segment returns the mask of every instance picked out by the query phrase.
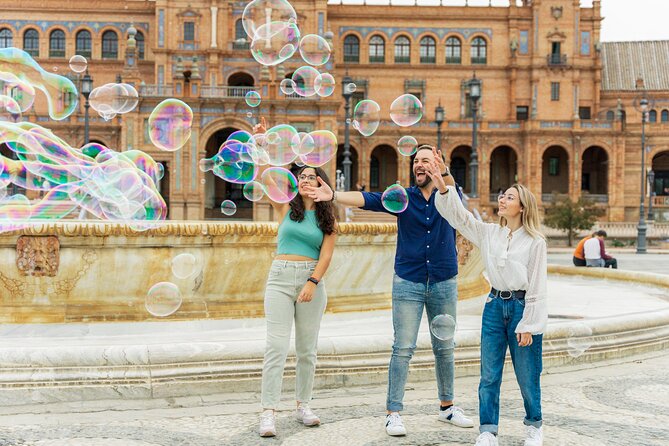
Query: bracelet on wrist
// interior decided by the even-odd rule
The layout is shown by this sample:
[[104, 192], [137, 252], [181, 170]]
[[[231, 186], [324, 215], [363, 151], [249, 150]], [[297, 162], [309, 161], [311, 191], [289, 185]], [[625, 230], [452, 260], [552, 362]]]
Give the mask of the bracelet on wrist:
[[316, 284], [314, 285], [318, 285], [319, 281], [319, 280], [312, 276], [310, 276], [307, 280], [307, 282], [310, 282]]
[[336, 191], [333, 190], [332, 199], [330, 200], [334, 202], [336, 199]]

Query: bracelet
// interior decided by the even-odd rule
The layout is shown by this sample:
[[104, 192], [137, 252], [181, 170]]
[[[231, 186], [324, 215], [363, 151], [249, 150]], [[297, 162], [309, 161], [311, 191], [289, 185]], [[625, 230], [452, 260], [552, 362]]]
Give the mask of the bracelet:
[[450, 171], [448, 167], [446, 167], [446, 171], [445, 173], [441, 173], [441, 176], [444, 177], [450, 176]]
[[313, 284], [317, 285], [319, 284], [319, 280], [315, 278], [312, 276], [308, 278], [307, 281], [308, 282], [315, 283]]
[[333, 190], [333, 192], [332, 199], [330, 201], [334, 202], [336, 199], [336, 191]]

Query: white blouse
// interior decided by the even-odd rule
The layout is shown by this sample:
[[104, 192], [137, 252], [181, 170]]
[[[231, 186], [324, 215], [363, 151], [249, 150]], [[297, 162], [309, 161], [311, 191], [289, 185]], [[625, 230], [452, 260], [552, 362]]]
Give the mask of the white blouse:
[[521, 227], [513, 232], [508, 228], [495, 223], [485, 223], [478, 220], [464, 207], [454, 187], [447, 185], [448, 193], [444, 194], [437, 193], [435, 201], [436, 207], [440, 214], [457, 230], [480, 249], [491, 286], [498, 290], [505, 291], [525, 290], [525, 306], [522, 318], [515, 329], [516, 333], [542, 334], [546, 328], [548, 317], [546, 284], [547, 278], [547, 248], [545, 240], [540, 237], [534, 238]]

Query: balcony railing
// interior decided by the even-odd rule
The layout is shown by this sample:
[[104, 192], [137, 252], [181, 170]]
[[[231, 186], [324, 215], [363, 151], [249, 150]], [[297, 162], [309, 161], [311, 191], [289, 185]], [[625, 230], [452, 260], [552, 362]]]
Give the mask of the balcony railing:
[[347, 63], [359, 63], [359, 54], [344, 54], [344, 62]]
[[461, 57], [449, 57], [447, 56], [445, 61], [447, 65], [448, 64], [461, 64]]
[[201, 96], [209, 98], [244, 98], [248, 92], [256, 90], [256, 87], [238, 86], [201, 86]]
[[471, 64], [484, 65], [488, 64], [487, 63], [487, 57], [484, 56], [480, 57], [473, 56], [472, 58], [471, 56]]
[[423, 64], [432, 64], [436, 63], [436, 57], [434, 56], [421, 56], [420, 59], [420, 63]]
[[561, 201], [569, 199], [568, 198], [568, 194], [558, 194], [546, 193], [542, 193], [542, 202], [547, 203], [552, 203], [556, 200], [555, 199], [557, 195], [557, 202]]
[[232, 49], [235, 50], [246, 50], [250, 49], [250, 42], [244, 40], [242, 41], [234, 41], [232, 44]]
[[589, 200], [595, 203], [608, 203], [609, 199], [608, 194], [591, 194], [583, 192], [582, 191], [582, 196], [585, 200]]
[[410, 56], [400, 56], [396, 55], [394, 59], [395, 63], [410, 63]]
[[654, 196], [653, 199], [653, 206], [662, 207], [669, 207], [669, 196]]
[[549, 54], [547, 57], [547, 61], [548, 65], [553, 66], [563, 66], [567, 65], [567, 55], [565, 54]]
[[382, 56], [370, 56], [369, 59], [369, 63], [384, 63], [385, 61], [385, 56], [381, 55]]
[[170, 97], [174, 96], [174, 90], [172, 85], [160, 85], [151, 84], [147, 85], [140, 85], [140, 95], [146, 97]]

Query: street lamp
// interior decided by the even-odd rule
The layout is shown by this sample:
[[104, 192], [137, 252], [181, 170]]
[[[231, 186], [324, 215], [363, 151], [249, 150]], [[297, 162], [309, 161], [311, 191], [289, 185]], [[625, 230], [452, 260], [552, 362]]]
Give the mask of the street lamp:
[[84, 106], [85, 110], [84, 115], [84, 144], [89, 144], [89, 107], [90, 109], [89, 97], [92, 91], [93, 87], [93, 79], [87, 72], [83, 77], [81, 81], [81, 92], [85, 99], [85, 103]]
[[478, 166], [477, 143], [477, 122], [478, 104], [481, 97], [481, 82], [474, 73], [473, 78], [468, 81], [467, 85], [469, 89], [469, 95], [471, 102], [471, 107], [473, 120], [472, 133], [472, 143], [470, 167], [470, 197], [475, 198], [478, 196], [477, 182]]
[[438, 150], [441, 150], [441, 127], [445, 119], [444, 109], [439, 102], [438, 106], [435, 109], [435, 122], [437, 125], [437, 143], [436, 145]]
[[350, 141], [350, 101], [353, 93], [348, 86], [354, 81], [346, 74], [342, 80], [342, 95], [345, 100], [345, 112], [344, 135], [344, 148], [342, 165], [343, 164], [344, 185], [345, 191], [351, 190], [351, 168], [352, 160], [351, 162]]
[[642, 115], [641, 149], [641, 182], [640, 201], [639, 222], [637, 228], [637, 254], [642, 254], [647, 252], [646, 243], [646, 236], [647, 228], [644, 209], [646, 180], [645, 175], [645, 125], [647, 117], [647, 113], [649, 108], [649, 102], [648, 98], [644, 96], [639, 100], [638, 107]]
[[649, 207], [647, 219], [650, 221], [654, 220], [654, 216], [652, 206], [653, 206], [654, 186], [655, 173], [652, 169], [648, 171], [647, 177], [649, 184]]

